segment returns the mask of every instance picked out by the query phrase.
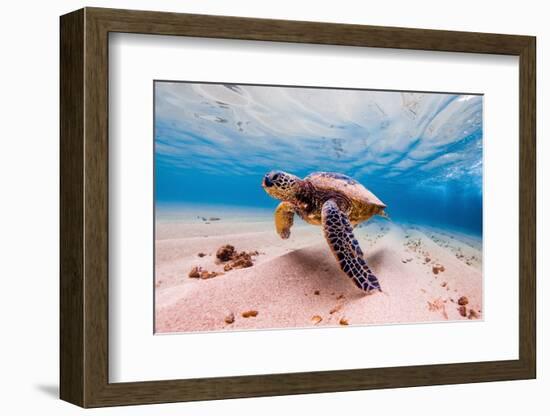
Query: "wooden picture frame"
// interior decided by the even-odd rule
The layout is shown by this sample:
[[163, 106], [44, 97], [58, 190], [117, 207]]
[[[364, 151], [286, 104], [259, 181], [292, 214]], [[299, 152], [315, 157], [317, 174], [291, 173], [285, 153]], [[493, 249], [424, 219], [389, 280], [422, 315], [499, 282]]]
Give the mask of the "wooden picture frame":
[[[60, 324], [60, 395], [62, 399], [83, 407], [91, 407], [344, 391], [536, 378], [536, 372], [536, 190], [535, 107], [536, 41], [534, 37], [524, 36], [276, 20], [92, 8], [86, 8], [61, 16], [61, 82], [60, 101], [61, 159]], [[520, 69], [519, 114], [520, 195], [519, 312], [519, 359], [515, 360], [298, 373], [123, 383], [110, 383], [108, 377], [108, 171], [108, 35], [112, 32], [320, 44], [508, 55], [518, 56]]]

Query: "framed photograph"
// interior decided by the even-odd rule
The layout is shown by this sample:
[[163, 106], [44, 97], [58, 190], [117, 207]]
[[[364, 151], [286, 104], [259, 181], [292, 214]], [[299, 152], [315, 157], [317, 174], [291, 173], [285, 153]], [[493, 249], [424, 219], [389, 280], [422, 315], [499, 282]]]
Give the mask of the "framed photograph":
[[91, 8], [61, 16], [61, 352], [61, 399], [85, 407], [92, 407], [523, 379], [536, 377], [535, 288], [536, 203], [535, 180], [535, 37]]

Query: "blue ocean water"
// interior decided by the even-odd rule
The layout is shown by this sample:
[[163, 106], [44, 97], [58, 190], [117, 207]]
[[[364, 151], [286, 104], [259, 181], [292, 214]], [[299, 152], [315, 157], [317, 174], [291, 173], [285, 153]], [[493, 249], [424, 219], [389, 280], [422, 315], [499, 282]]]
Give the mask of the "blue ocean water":
[[388, 206], [387, 212], [394, 221], [422, 224], [451, 229], [458, 229], [482, 236], [482, 115], [483, 97], [479, 95], [240, 85], [156, 81], [155, 87], [155, 199], [158, 213], [166, 208], [199, 206], [203, 204], [220, 205], [220, 211], [234, 207], [266, 210], [275, 208], [278, 203], [263, 191], [261, 184], [264, 173], [273, 170], [282, 170], [303, 177], [314, 171], [340, 172], [353, 177], [373, 192]]

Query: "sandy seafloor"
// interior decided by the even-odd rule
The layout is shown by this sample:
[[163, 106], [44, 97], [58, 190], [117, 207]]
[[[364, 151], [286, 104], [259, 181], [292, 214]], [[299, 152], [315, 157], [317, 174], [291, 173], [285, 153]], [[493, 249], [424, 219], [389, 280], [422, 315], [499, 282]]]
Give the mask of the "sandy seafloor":
[[[168, 216], [156, 223], [155, 250], [155, 333], [166, 333], [334, 326], [411, 323], [483, 319], [482, 300], [482, 249], [481, 238], [462, 233], [378, 219], [363, 224], [354, 231], [366, 256], [368, 263], [379, 279], [383, 291], [366, 295], [355, 287], [351, 281], [339, 268], [323, 236], [321, 228], [297, 221], [288, 240], [282, 240], [275, 232], [272, 214], [267, 211], [253, 214], [233, 211], [217, 220], [209, 221], [210, 214], [188, 216], [183, 220]], [[193, 267], [198, 266], [209, 271], [223, 272], [223, 266], [216, 258], [217, 248], [230, 243], [239, 251], [258, 251], [252, 267], [232, 270], [210, 279], [189, 278], [188, 274]], [[462, 311], [468, 316], [462, 316], [457, 301], [464, 296], [469, 301]], [[255, 317], [242, 317], [246, 311], [258, 311]], [[444, 266], [444, 270], [434, 274], [434, 267]], [[234, 316], [233, 323], [226, 323], [226, 317]]]

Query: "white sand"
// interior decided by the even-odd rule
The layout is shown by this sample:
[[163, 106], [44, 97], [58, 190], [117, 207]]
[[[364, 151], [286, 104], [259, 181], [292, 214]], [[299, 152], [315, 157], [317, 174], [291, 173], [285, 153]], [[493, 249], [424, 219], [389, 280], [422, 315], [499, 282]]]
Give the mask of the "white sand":
[[[477, 320], [482, 317], [482, 282], [481, 265], [482, 257], [480, 241], [466, 236], [417, 227], [408, 227], [385, 221], [365, 225], [355, 230], [369, 264], [379, 279], [383, 292], [364, 295], [340, 270], [324, 238], [320, 227], [299, 224], [293, 228], [290, 239], [282, 241], [275, 232], [272, 220], [257, 222], [242, 222], [228, 221], [185, 223], [158, 223], [156, 233], [156, 331], [160, 333], [175, 332], [298, 327], [338, 325], [345, 320], [351, 325], [422, 322], [469, 319], [460, 315], [457, 302], [460, 296], [467, 296], [466, 312], [475, 311]], [[196, 265], [206, 270], [222, 272], [224, 266], [216, 261], [215, 252], [224, 244], [234, 245], [238, 251], [259, 251], [253, 267], [233, 270], [211, 279], [192, 279], [187, 274]], [[244, 318], [241, 313], [251, 310], [258, 311], [257, 316]], [[435, 265], [444, 265], [445, 271], [436, 274], [432, 271]], [[236, 318], [228, 325], [224, 319], [231, 314]], [[205, 253], [206, 257], [199, 257], [197, 253]]]

